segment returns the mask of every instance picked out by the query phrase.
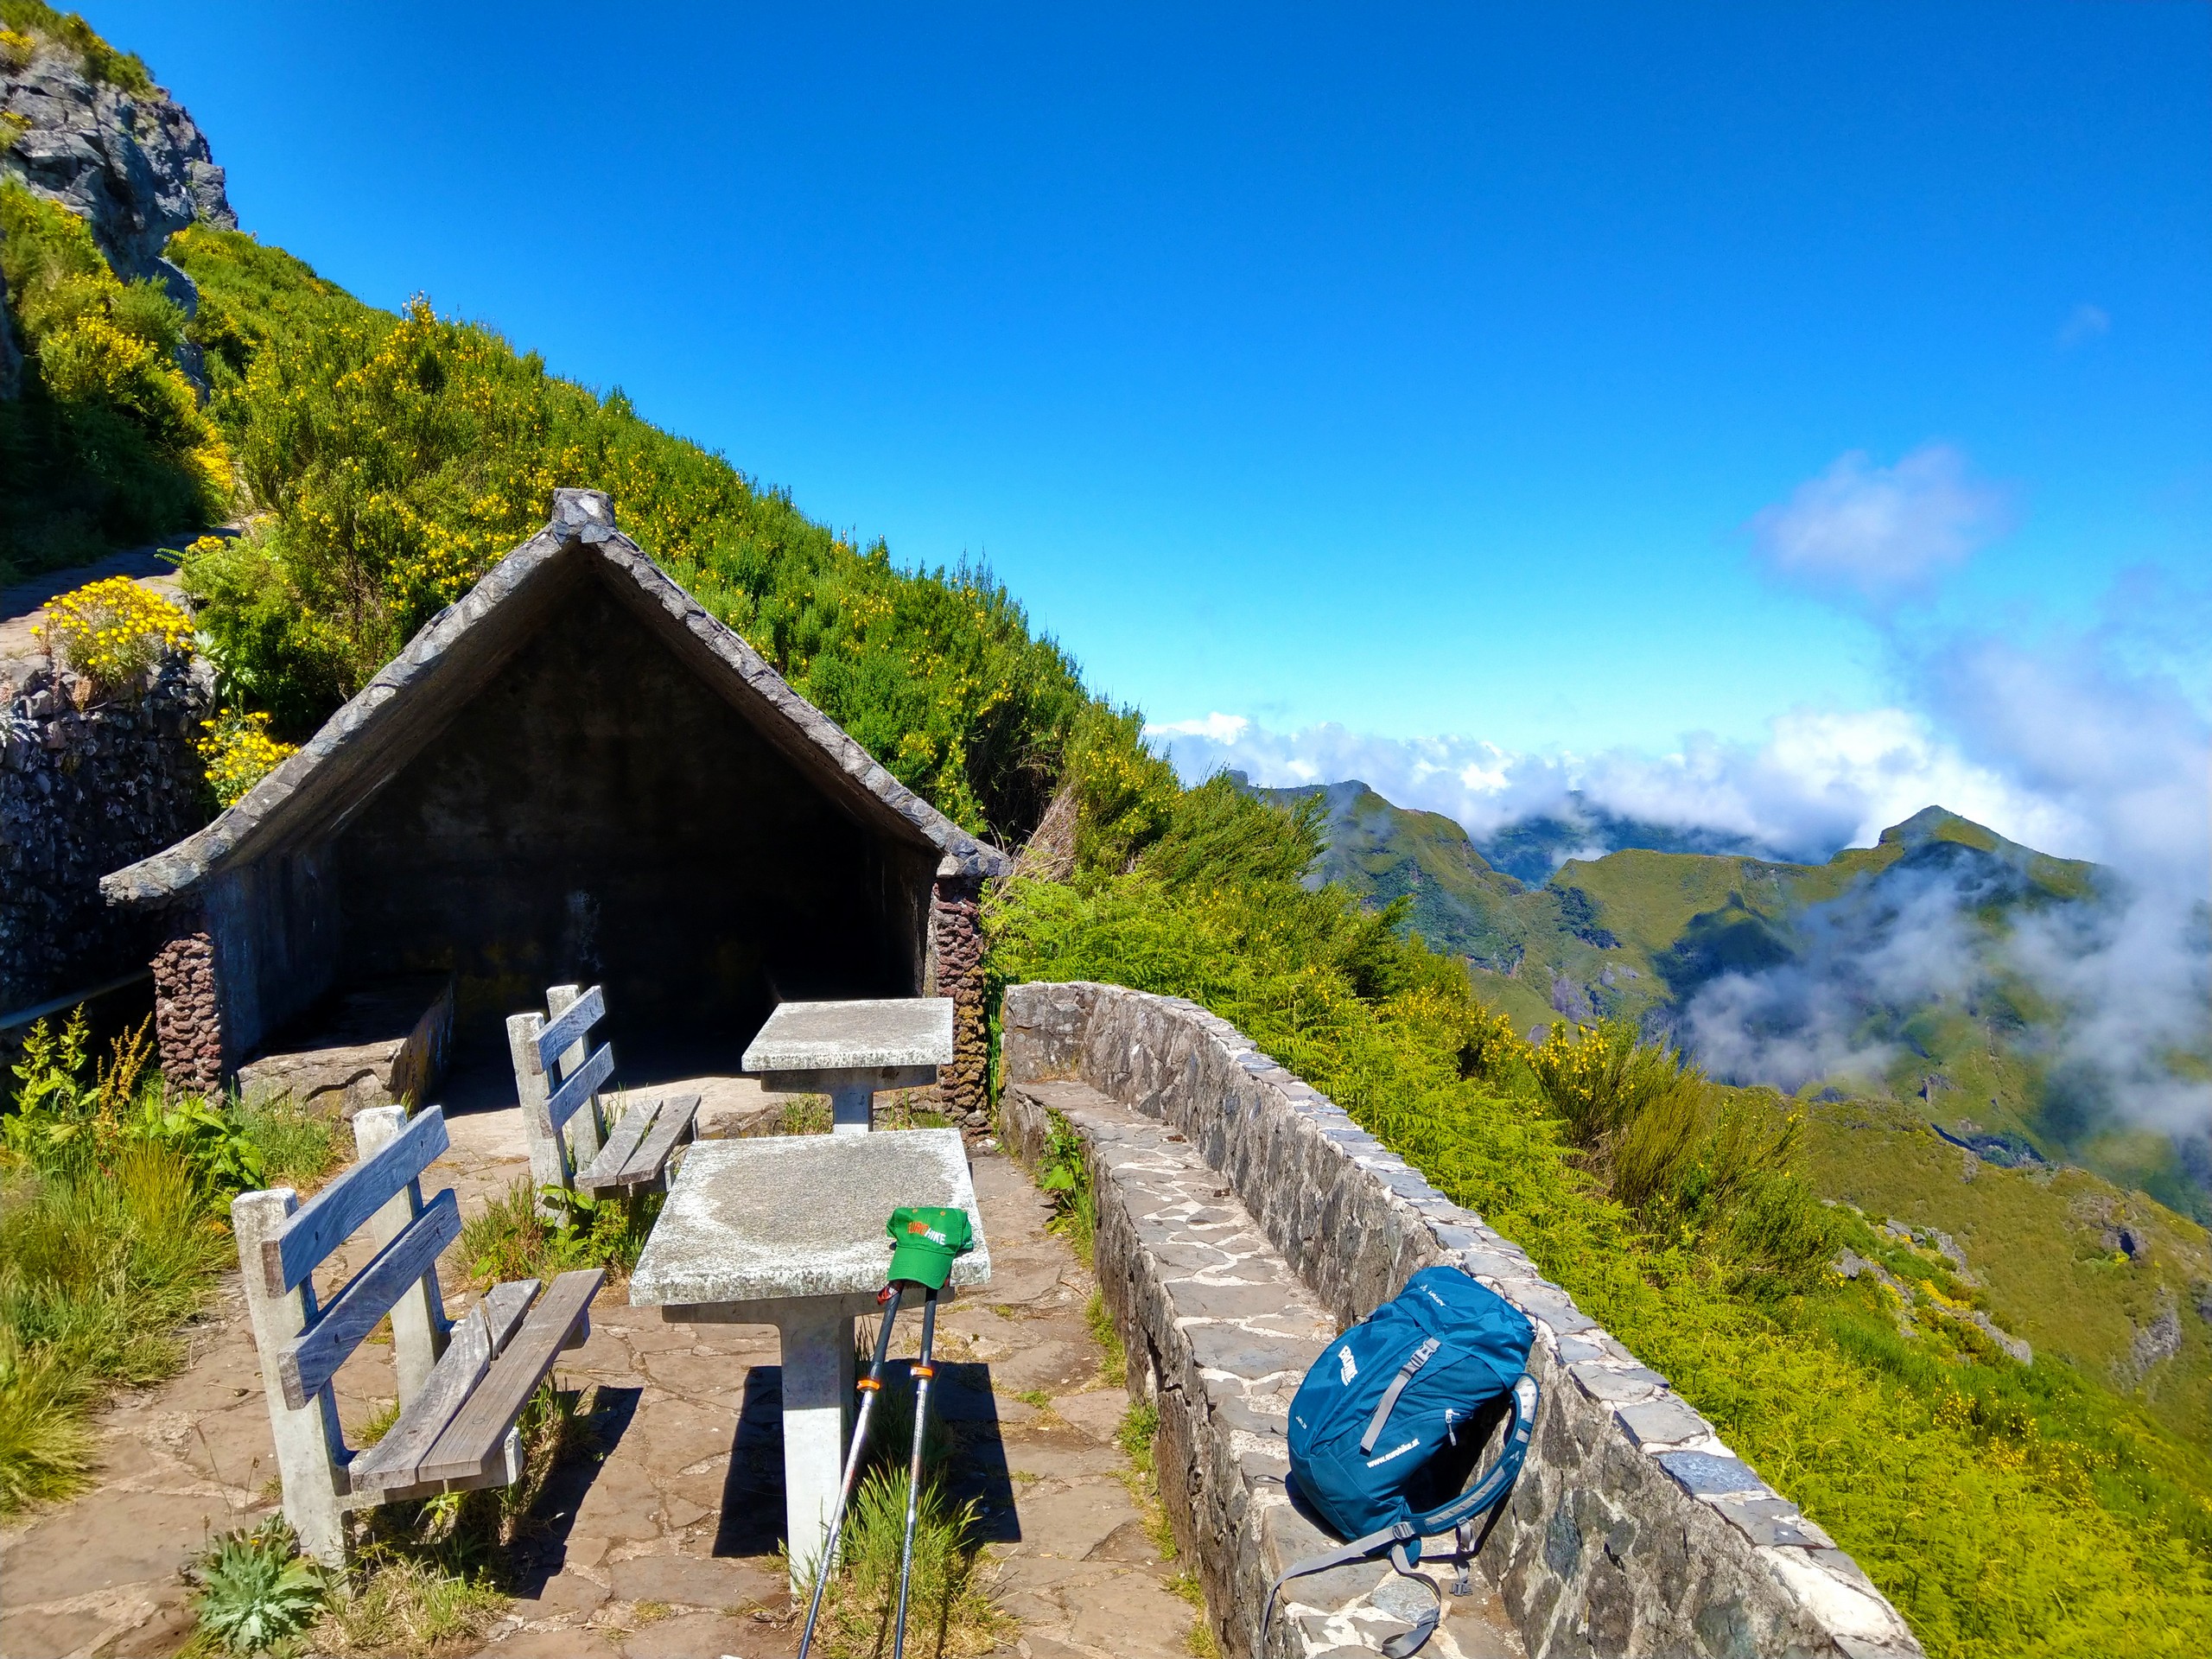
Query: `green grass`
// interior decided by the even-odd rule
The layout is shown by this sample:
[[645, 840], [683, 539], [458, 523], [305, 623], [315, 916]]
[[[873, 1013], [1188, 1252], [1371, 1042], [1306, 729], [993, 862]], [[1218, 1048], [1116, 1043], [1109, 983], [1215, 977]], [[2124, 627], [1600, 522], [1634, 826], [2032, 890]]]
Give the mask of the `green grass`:
[[[2212, 1329], [2196, 1308], [2200, 1287], [2212, 1283], [2212, 1240], [2203, 1228], [2139, 1193], [2129, 1193], [2087, 1172], [2008, 1170], [1975, 1159], [1936, 1137], [1914, 1110], [1878, 1102], [1850, 1101], [1809, 1109], [1807, 1165], [1821, 1190], [1880, 1218], [1942, 1230], [1953, 1236], [1983, 1284], [1986, 1304], [1999, 1325], [2032, 1344], [2040, 1362], [2067, 1365], [2109, 1389], [2133, 1395], [2140, 1411], [2172, 1434], [2202, 1446], [2212, 1419]], [[2133, 1363], [2135, 1338], [2169, 1309], [2179, 1317], [2180, 1351], [2143, 1373]], [[2112, 1234], [2124, 1225], [2137, 1245], [2133, 1259], [2115, 1251]]]
[[594, 1200], [588, 1195], [549, 1189], [559, 1208], [553, 1217], [538, 1213], [538, 1190], [526, 1179], [518, 1179], [464, 1224], [459, 1245], [479, 1288], [527, 1278], [547, 1283], [562, 1272], [598, 1266], [619, 1280], [633, 1269], [664, 1198], [660, 1194], [634, 1194]]
[[0, 1513], [69, 1494], [86, 1477], [89, 1448], [84, 1414], [108, 1388], [152, 1382], [174, 1371], [182, 1355], [175, 1328], [202, 1306], [217, 1273], [232, 1255], [229, 1240], [187, 1159], [165, 1147], [139, 1144], [121, 1149], [112, 1160], [41, 1171], [19, 1164], [0, 1180]]
[[259, 1149], [266, 1179], [271, 1185], [289, 1185], [304, 1195], [316, 1189], [326, 1177], [351, 1159], [352, 1136], [345, 1122], [335, 1116], [313, 1112], [288, 1094], [270, 1100], [232, 1109], [245, 1135]]
[[308, 1185], [334, 1162], [334, 1129], [282, 1108], [243, 1113], [232, 1103], [164, 1095], [158, 1079], [145, 1076], [146, 1033], [118, 1039], [105, 1060], [91, 1053], [81, 1009], [57, 1032], [42, 1021], [29, 1033], [0, 1127], [0, 1515], [69, 1495], [84, 1483], [90, 1465], [86, 1414], [111, 1389], [149, 1385], [173, 1373], [185, 1355], [177, 1328], [204, 1306], [218, 1274], [237, 1259], [227, 1226], [227, 1200], [237, 1190], [269, 1180], [269, 1167]]

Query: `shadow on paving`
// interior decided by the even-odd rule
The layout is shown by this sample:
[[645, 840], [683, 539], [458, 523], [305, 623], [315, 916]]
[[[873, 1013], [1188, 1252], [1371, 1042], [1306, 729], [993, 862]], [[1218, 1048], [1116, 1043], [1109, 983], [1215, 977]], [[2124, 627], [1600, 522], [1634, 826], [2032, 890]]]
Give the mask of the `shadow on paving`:
[[[1014, 1485], [988, 1364], [939, 1362], [931, 1397], [930, 1417], [949, 1432], [946, 1491], [955, 1503], [976, 1502], [979, 1540], [987, 1543], [1014, 1543], [1021, 1541]], [[782, 1473], [781, 1367], [768, 1363], [750, 1368], [730, 1452], [712, 1554], [718, 1557], [772, 1557], [786, 1543]], [[902, 1465], [909, 1452], [910, 1416], [891, 1413], [899, 1441], [895, 1446], [881, 1437], [881, 1416], [871, 1428], [872, 1463]], [[913, 1396], [912, 1360], [893, 1360], [887, 1363], [883, 1398], [910, 1402]]]
[[547, 1583], [567, 1566], [568, 1542], [578, 1510], [601, 1467], [619, 1446], [636, 1416], [644, 1391], [641, 1388], [596, 1385], [587, 1425], [588, 1441], [557, 1461], [507, 1553], [512, 1593], [531, 1599], [541, 1595]]

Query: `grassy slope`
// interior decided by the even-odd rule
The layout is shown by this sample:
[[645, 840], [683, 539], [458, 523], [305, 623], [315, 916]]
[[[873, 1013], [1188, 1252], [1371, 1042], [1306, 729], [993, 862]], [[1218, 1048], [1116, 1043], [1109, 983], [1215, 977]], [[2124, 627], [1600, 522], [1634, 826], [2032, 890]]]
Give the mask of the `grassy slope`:
[[[1806, 1140], [1808, 1168], [1818, 1189], [1881, 1218], [1942, 1230], [1953, 1236], [1985, 1285], [1993, 1317], [2034, 1345], [2040, 1363], [2065, 1360], [2088, 1377], [2139, 1399], [2152, 1416], [2175, 1433], [2201, 1443], [2212, 1438], [2212, 1329], [2196, 1305], [2212, 1282], [2212, 1235], [2140, 1193], [2127, 1193], [2088, 1172], [2008, 1170], [1982, 1162], [1932, 1134], [1916, 1112], [1882, 1102], [1850, 1101], [1810, 1109]], [[2135, 1355], [2138, 1338], [2167, 1312], [2177, 1316], [2180, 1347], [2174, 1356], [2145, 1365]], [[2113, 1233], [2124, 1226], [2136, 1244], [2134, 1258], [2114, 1248]]]

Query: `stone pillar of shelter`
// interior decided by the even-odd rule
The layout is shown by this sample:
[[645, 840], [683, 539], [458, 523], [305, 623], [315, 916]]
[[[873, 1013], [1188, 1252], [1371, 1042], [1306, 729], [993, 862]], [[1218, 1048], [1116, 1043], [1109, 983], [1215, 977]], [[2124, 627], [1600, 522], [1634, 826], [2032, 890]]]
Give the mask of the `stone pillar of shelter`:
[[981, 919], [981, 876], [940, 873], [936, 879], [931, 896], [931, 925], [936, 994], [954, 1001], [954, 1056], [950, 1065], [939, 1070], [940, 1090], [945, 1111], [970, 1128], [988, 1126], [988, 1033], [984, 1007], [983, 941]]
[[202, 913], [195, 908], [171, 912], [168, 937], [151, 961], [156, 995], [156, 1025], [161, 1066], [165, 1083], [170, 1089], [213, 1094], [221, 1087], [225, 1061], [224, 1020], [213, 943]]

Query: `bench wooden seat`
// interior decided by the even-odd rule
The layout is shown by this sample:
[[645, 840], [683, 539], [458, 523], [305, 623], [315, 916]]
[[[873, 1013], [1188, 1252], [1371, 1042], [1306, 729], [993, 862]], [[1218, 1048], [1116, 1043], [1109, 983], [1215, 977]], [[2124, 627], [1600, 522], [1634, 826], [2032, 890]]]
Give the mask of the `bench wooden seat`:
[[549, 1016], [531, 1012], [509, 1017], [509, 1042], [541, 1211], [551, 1208], [545, 1189], [581, 1190], [594, 1197], [664, 1189], [674, 1154], [693, 1136], [699, 1097], [694, 1094], [630, 1102], [610, 1132], [599, 1094], [614, 1073], [611, 1046], [590, 1046], [590, 1032], [607, 1014], [602, 987], [555, 986], [548, 991]]
[[[443, 1317], [436, 1262], [461, 1230], [456, 1202], [449, 1189], [423, 1201], [419, 1175], [449, 1144], [441, 1108], [434, 1106], [410, 1121], [401, 1106], [365, 1109], [353, 1120], [360, 1160], [302, 1206], [290, 1188], [240, 1193], [231, 1206], [245, 1292], [271, 1414], [286, 1515], [306, 1552], [331, 1566], [343, 1564], [343, 1512], [398, 1499], [509, 1484], [522, 1473], [518, 1419], [560, 1351], [588, 1338], [589, 1306], [605, 1276], [599, 1268], [562, 1274], [543, 1294], [536, 1280], [498, 1284], [458, 1322]], [[356, 1453], [345, 1446], [331, 1385], [340, 1366], [389, 1314], [402, 1411], [375, 1446]], [[365, 1224], [380, 1248], [326, 1303], [317, 1300], [313, 1273]]]

